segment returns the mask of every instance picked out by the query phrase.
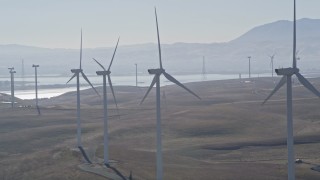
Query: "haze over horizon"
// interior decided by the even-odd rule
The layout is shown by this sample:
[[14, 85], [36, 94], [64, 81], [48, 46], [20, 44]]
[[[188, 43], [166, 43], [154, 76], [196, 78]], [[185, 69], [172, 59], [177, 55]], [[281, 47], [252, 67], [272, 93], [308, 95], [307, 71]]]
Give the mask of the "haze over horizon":
[[[156, 42], [155, 34], [154, 9], [155, 5], [158, 11], [161, 40], [162, 44], [170, 44], [178, 42], [193, 43], [203, 43], [226, 42], [230, 41], [240, 36], [252, 28], [264, 24], [280, 20], [292, 20], [292, 5], [291, 0], [285, 0], [281, 1], [273, 0], [264, 1], [248, 0], [236, 1], [238, 0], [202, 0], [198, 1], [186, 0], [177, 0], [173, 1], [167, 0], [160, 1], [156, 0], [151, 1], [143, 0], [139, 0], [122, 2], [112, 0], [106, 1], [95, 0], [89, 1], [82, 0], [54, 1], [45, 1], [38, 0], [22, 1], [14, 0], [16, 1], [3, 0], [0, 9], [0, 20], [2, 24], [1, 44], [17, 44], [31, 46], [50, 48], [66, 48], [79, 49], [79, 41], [80, 29], [82, 26], [84, 33], [84, 48], [109, 47], [113, 46], [118, 36], [121, 36], [120, 45], [128, 45], [150, 43]], [[305, 18], [320, 19], [320, 13], [317, 9], [320, 5], [320, 1], [315, 0], [301, 1], [297, 1], [297, 19]]]
[[[270, 72], [270, 54], [276, 53], [275, 67], [285, 67], [292, 62], [292, 21], [282, 20], [255, 27], [233, 40], [227, 43], [212, 43], [208, 44], [200, 43], [184, 43], [166, 44], [162, 43], [162, 48], [164, 63], [168, 72], [180, 74], [196, 74], [201, 72], [203, 55], [206, 57], [207, 73], [247, 73], [248, 69], [247, 62], [248, 55], [252, 56], [252, 73], [263, 73]], [[66, 75], [70, 73], [69, 69], [78, 64], [79, 60], [79, 49], [53, 49], [16, 45], [0, 45], [0, 58], [5, 65], [0, 66], [0, 74], [7, 74], [7, 67], [12, 66], [18, 69], [17, 73], [19, 74], [19, 66], [21, 69], [21, 60], [23, 57], [26, 67], [29, 67], [34, 63], [41, 64], [40, 74], [55, 74]], [[320, 19], [305, 19], [297, 20], [297, 47], [301, 58], [299, 62], [299, 68], [305, 72], [319, 72], [318, 60], [320, 56], [319, 52], [320, 42]], [[120, 44], [116, 57], [120, 59], [113, 64], [113, 75], [117, 74], [126, 75], [133, 74], [135, 71], [133, 64], [138, 62], [140, 71], [147, 73], [146, 69], [151, 67], [156, 68], [158, 64], [157, 44], [143, 44], [126, 46]], [[87, 73], [96, 74], [97, 66], [92, 59], [93, 57], [108, 63], [113, 53], [114, 47], [109, 48], [84, 48], [83, 59], [83, 64]], [[33, 73], [33, 69], [28, 68], [24, 69], [27, 74]], [[61, 64], [65, 64], [64, 68], [61, 68]]]

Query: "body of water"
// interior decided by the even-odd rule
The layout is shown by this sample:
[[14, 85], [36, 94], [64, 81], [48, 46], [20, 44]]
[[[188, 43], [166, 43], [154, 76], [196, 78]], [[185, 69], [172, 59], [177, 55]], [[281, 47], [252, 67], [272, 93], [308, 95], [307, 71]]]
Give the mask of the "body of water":
[[[207, 74], [205, 79], [203, 79], [202, 75], [198, 74], [199, 75], [173, 75], [176, 79], [182, 83], [218, 80], [235, 79], [239, 79], [239, 74]], [[49, 98], [53, 97], [58, 96], [67, 92], [76, 91], [75, 86], [73, 87], [45, 89], [38, 88], [38, 98]], [[56, 76], [38, 76], [38, 86], [45, 85], [58, 85], [65, 84], [69, 80], [71, 76], [70, 77]], [[135, 76], [111, 76], [112, 80], [113, 86], [136, 86]], [[21, 99], [35, 99], [35, 90], [15, 90], [15, 96]], [[138, 86], [145, 87], [149, 86], [153, 78], [153, 75], [142, 75], [138, 77]], [[91, 81], [94, 86], [102, 86], [102, 76], [88, 76], [89, 80]], [[20, 77], [16, 77], [15, 80], [16, 82], [23, 81], [27, 82], [26, 85], [34, 85], [34, 77], [27, 77], [23, 79]], [[164, 76], [161, 76], [161, 86], [173, 84], [169, 81], [166, 80]], [[266, 77], [271, 76], [270, 74], [252, 74], [251, 77]], [[10, 77], [0, 77], [0, 81], [10, 81]], [[69, 84], [76, 85], [76, 77]], [[84, 85], [86, 84], [85, 79], [81, 78], [80, 82]], [[246, 78], [249, 76], [246, 74], [242, 74], [242, 78]], [[0, 93], [10, 94], [10, 91], [3, 91]], [[83, 89], [89, 88], [88, 86], [80, 88]]]

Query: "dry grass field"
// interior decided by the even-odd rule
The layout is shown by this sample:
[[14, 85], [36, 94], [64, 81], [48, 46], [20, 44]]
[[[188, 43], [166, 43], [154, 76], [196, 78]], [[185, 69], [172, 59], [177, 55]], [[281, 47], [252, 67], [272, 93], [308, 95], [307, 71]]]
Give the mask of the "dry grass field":
[[[201, 102], [177, 86], [168, 86], [162, 87], [167, 97], [162, 99], [162, 113], [164, 172], [164, 179], [282, 179], [286, 179], [286, 151], [286, 115], [285, 86], [265, 105], [261, 107], [261, 102], [271, 91], [274, 86], [272, 78], [257, 78], [254, 83], [237, 80], [211, 81], [185, 84], [201, 97]], [[40, 102], [43, 108], [41, 117], [36, 115], [36, 110], [31, 108], [20, 108], [12, 109], [5, 105], [1, 105], [0, 112], [0, 179], [106, 179], [94, 174], [82, 171], [78, 166], [84, 162], [78, 152], [74, 150], [76, 143], [76, 122], [75, 93], [71, 92], [64, 95]], [[123, 174], [127, 176], [132, 172], [134, 179], [155, 179], [155, 123], [155, 89], [151, 92], [145, 103], [139, 106], [140, 101], [147, 88], [125, 87], [115, 87], [116, 94], [120, 109], [120, 119], [117, 115], [114, 104], [110, 97], [109, 125], [110, 139], [110, 158], [116, 161], [113, 165]], [[312, 167], [320, 166], [320, 100], [300, 85], [295, 83], [293, 89], [295, 150], [296, 158], [302, 159], [304, 163], [296, 164], [296, 179], [320, 179], [320, 172], [311, 170]], [[103, 115], [101, 99], [95, 95], [92, 90], [81, 91], [82, 99], [82, 110], [83, 144], [91, 158], [96, 162], [101, 162], [103, 151]], [[320, 90], [320, 79], [309, 79], [316, 86]], [[19, 104], [30, 104], [30, 101], [19, 101]]]

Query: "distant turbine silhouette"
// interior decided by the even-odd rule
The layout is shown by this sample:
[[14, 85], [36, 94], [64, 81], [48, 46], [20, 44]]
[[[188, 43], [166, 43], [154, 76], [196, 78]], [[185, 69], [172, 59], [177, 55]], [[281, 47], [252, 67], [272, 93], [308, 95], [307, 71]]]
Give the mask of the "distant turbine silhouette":
[[207, 78], [206, 67], [205, 60], [205, 56], [203, 56], [202, 70], [202, 80], [206, 80]]
[[297, 50], [296, 53], [296, 60], [299, 61], [300, 61], [301, 58], [298, 56], [301, 51]]
[[99, 75], [103, 76], [103, 94], [104, 112], [104, 163], [108, 168], [109, 166], [109, 159], [108, 140], [108, 115], [107, 102], [106, 77], [108, 77], [108, 80], [111, 91], [116, 105], [117, 111], [118, 111], [117, 101], [116, 100], [114, 92], [110, 75], [111, 73], [110, 69], [113, 62], [118, 45], [120, 37], [119, 36], [117, 43], [111, 60], [109, 66], [107, 70], [106, 70], [104, 66], [95, 59], [93, 57], [93, 60], [104, 70], [102, 71], [96, 71], [97, 75]]
[[142, 104], [149, 93], [155, 84], [156, 84], [156, 98], [157, 118], [157, 140], [156, 161], [157, 165], [156, 174], [156, 178], [157, 180], [161, 180], [163, 179], [163, 175], [162, 154], [162, 141], [161, 122], [161, 118], [160, 91], [160, 77], [162, 74], [170, 81], [186, 90], [190, 93], [195, 96], [199, 99], [201, 99], [200, 97], [187, 88], [164, 70], [162, 65], [161, 54], [161, 48], [160, 41], [158, 24], [156, 8], [155, 7], [155, 12], [156, 24], [157, 32], [158, 44], [159, 58], [160, 68], [156, 69], [150, 69], [148, 70], [149, 74], [153, 74], [155, 75], [153, 80], [150, 86], [142, 100], [140, 104]]
[[279, 83], [277, 85], [271, 93], [265, 100], [263, 104], [276, 92], [286, 83], [287, 83], [287, 140], [288, 162], [288, 179], [290, 180], [294, 180], [295, 178], [294, 156], [294, 151], [293, 147], [294, 143], [293, 136], [293, 131], [292, 98], [292, 75], [296, 75], [299, 81], [309, 90], [317, 96], [320, 97], [320, 94], [316, 88], [306, 79], [299, 73], [299, 69], [297, 67], [296, 60], [296, 1], [294, 0], [294, 13], [293, 34], [293, 67], [278, 69], [275, 70], [276, 73], [283, 76]]
[[16, 72], [15, 70], [14, 72], [14, 67], [8, 68], [10, 71], [9, 71], [11, 78], [11, 107], [14, 108], [14, 75]]
[[274, 60], [275, 54], [271, 55], [269, 55], [270, 59], [270, 63], [272, 75], [272, 79], [274, 77], [273, 73], [274, 69]]
[[81, 135], [81, 119], [80, 110], [81, 112], [80, 105], [80, 73], [85, 80], [99, 96], [100, 96], [87, 77], [83, 72], [82, 65], [82, 29], [81, 31], [81, 35], [80, 52], [80, 65], [79, 69], [71, 69], [71, 72], [74, 73], [74, 74], [67, 83], [69, 83], [72, 79], [76, 77], [77, 81], [77, 145], [80, 150], [84, 156], [84, 157], [88, 163], [92, 163], [91, 162], [87, 156], [82, 146]]

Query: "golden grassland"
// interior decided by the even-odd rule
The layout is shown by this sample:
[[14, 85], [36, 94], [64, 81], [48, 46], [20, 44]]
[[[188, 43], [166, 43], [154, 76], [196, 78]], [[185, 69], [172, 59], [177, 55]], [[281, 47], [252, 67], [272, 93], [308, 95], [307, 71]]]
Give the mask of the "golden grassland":
[[[286, 163], [287, 159], [286, 140], [286, 117], [285, 86], [265, 105], [261, 107], [261, 102], [271, 91], [274, 86], [272, 78], [256, 78], [253, 83], [236, 80], [210, 81], [186, 84], [186, 86], [195, 92], [201, 97], [201, 102], [177, 86], [168, 86], [162, 87], [166, 98], [162, 97], [162, 114], [164, 179], [286, 179]], [[36, 116], [36, 110], [31, 108], [17, 108], [13, 109], [1, 104], [0, 113], [0, 179], [106, 179], [100, 176], [82, 171], [78, 166], [84, 161], [74, 149], [76, 145], [76, 125], [75, 92], [70, 92], [61, 96], [41, 101], [42, 111], [42, 116]], [[110, 158], [117, 161], [111, 165], [127, 176], [132, 172], [134, 179], [155, 179], [155, 149], [156, 145], [155, 90], [151, 92], [144, 104], [138, 105], [147, 88], [125, 87], [115, 87], [116, 96], [120, 106], [120, 119], [117, 115], [111, 94], [109, 94], [109, 112]], [[296, 173], [297, 179], [320, 179], [320, 172], [314, 171], [309, 168], [320, 165], [320, 100], [296, 82], [293, 89], [295, 150], [296, 158], [301, 158], [304, 163], [296, 165]], [[101, 99], [91, 90], [83, 90], [81, 96], [83, 143], [90, 157], [96, 161], [100, 162], [103, 155], [103, 113]], [[315, 86], [320, 90], [320, 79], [311, 79]], [[30, 101], [19, 101], [19, 104], [30, 104]]]

